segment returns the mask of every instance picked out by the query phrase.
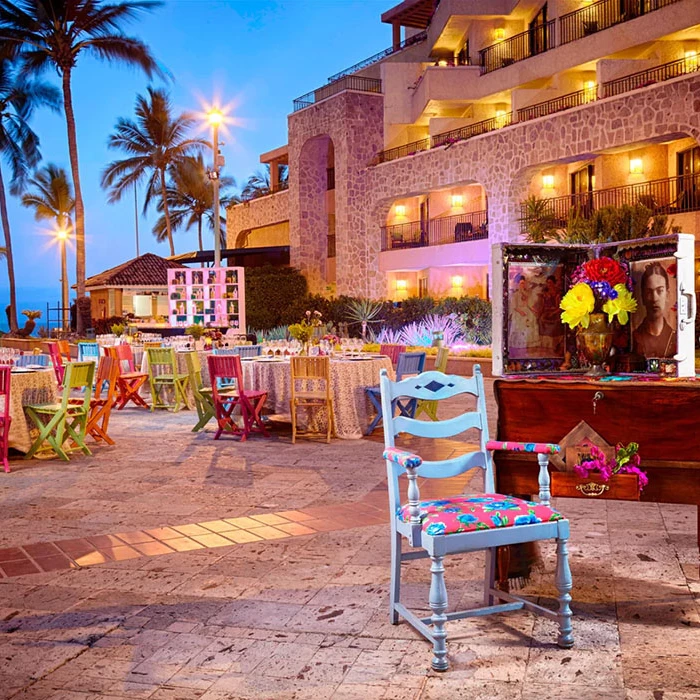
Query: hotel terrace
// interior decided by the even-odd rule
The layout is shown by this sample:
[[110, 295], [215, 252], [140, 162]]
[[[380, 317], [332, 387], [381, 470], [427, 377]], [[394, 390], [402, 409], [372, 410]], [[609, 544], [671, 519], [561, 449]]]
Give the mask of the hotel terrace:
[[[288, 144], [260, 156], [271, 168], [272, 194], [228, 209], [228, 247], [289, 245], [291, 264], [304, 271], [312, 291], [399, 299], [415, 295], [488, 295], [491, 244], [519, 240], [523, 233], [524, 201], [531, 195], [547, 201], [557, 220], [564, 222], [573, 206], [583, 213], [602, 206], [640, 203], [667, 216], [681, 231], [698, 235], [700, 223], [700, 2], [693, 0], [405, 0], [380, 17], [393, 28], [393, 46], [329, 78], [326, 84], [295, 100], [288, 121]], [[289, 186], [279, 187], [279, 165], [289, 165]]]

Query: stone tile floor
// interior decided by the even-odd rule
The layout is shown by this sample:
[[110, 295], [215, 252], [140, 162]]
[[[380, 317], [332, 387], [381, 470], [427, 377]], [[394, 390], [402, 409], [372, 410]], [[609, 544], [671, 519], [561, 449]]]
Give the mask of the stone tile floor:
[[[430, 646], [405, 624], [390, 626], [387, 613], [389, 544], [381, 430], [368, 440], [291, 443], [288, 425], [275, 428], [273, 438], [214, 442], [211, 432], [194, 435], [192, 413], [168, 414], [129, 409], [114, 414], [111, 432], [118, 446], [95, 448], [93, 457], [75, 456], [70, 463], [12, 460], [12, 472], [0, 480], [0, 697], [67, 700], [150, 698], [157, 700], [276, 698], [350, 699], [519, 698], [666, 700], [700, 698], [700, 588], [694, 507], [559, 499], [557, 506], [570, 517], [576, 646], [569, 651], [556, 648], [554, 624], [521, 612], [449, 624], [451, 670], [444, 674], [430, 672]], [[479, 603], [483, 558], [475, 555], [451, 558], [446, 567], [451, 608]], [[427, 568], [424, 560], [406, 567], [405, 602], [427, 611]], [[553, 596], [553, 549], [544, 546], [543, 565], [523, 591], [534, 598]], [[451, 485], [455, 490], [480, 489], [478, 473]], [[442, 454], [468, 449], [464, 443], [449, 442]]]

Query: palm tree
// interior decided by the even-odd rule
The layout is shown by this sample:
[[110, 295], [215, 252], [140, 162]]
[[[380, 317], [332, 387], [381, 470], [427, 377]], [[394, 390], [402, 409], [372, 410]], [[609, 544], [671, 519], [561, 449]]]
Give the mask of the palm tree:
[[102, 186], [110, 189], [109, 202], [118, 201], [125, 192], [145, 178], [149, 177], [144, 205], [145, 213], [154, 197], [162, 197], [166, 234], [170, 247], [171, 256], [175, 255], [167, 193], [166, 176], [168, 169], [180, 160], [197, 150], [209, 146], [208, 142], [200, 138], [190, 139], [185, 136], [196, 121], [189, 113], [183, 113], [176, 117], [172, 117], [172, 108], [169, 97], [164, 90], [148, 87], [148, 97], [138, 95], [136, 102], [136, 121], [120, 118], [108, 143], [110, 148], [123, 150], [129, 155], [125, 159], [114, 161], [107, 166], [102, 176]]
[[[36, 75], [53, 66], [61, 77], [71, 169], [75, 191], [76, 273], [78, 304], [85, 295], [85, 232], [84, 209], [80, 180], [76, 127], [71, 84], [73, 71], [81, 53], [100, 59], [142, 68], [149, 77], [155, 72], [160, 72], [148, 47], [141, 41], [123, 34], [122, 26], [145, 10], [149, 10], [161, 4], [158, 0], [116, 0], [106, 3], [101, 0], [0, 0], [0, 41], [3, 51], [9, 56], [22, 57], [22, 70], [24, 75]], [[78, 333], [83, 331], [83, 319], [82, 314], [78, 314]]]
[[53, 219], [56, 223], [57, 228], [67, 230], [72, 227], [72, 218], [75, 207], [75, 201], [67, 172], [62, 168], [54, 164], [49, 164], [36, 172], [27, 185], [34, 190], [26, 192], [21, 199], [23, 205], [34, 210], [35, 220], [42, 220]]
[[[213, 189], [202, 154], [195, 157], [186, 157], [174, 164], [170, 170], [171, 181], [166, 194], [166, 199], [160, 198], [157, 207], [159, 211], [164, 212], [164, 201], [167, 202], [172, 230], [175, 231], [183, 227], [188, 231], [192, 226], [197, 225], [199, 251], [203, 250], [202, 228], [205, 217], [210, 229], [214, 229]], [[225, 192], [236, 184], [232, 177], [221, 177], [219, 181], [220, 193], [220, 204], [224, 209], [237, 198]], [[164, 241], [167, 236], [166, 219], [163, 214], [156, 222], [153, 231], [158, 241]], [[219, 213], [221, 224], [222, 247], [225, 247], [225, 217]]]
[[[8, 60], [0, 60], [0, 157], [8, 162], [11, 170], [10, 193], [16, 195], [21, 191], [28, 173], [40, 160], [39, 139], [29, 126], [28, 121], [34, 109], [42, 104], [57, 109], [59, 102], [59, 94], [56, 89], [41, 82], [32, 82], [19, 78]], [[3, 175], [0, 168], [0, 216], [4, 233], [5, 244], [3, 248], [7, 262], [10, 298], [8, 321], [11, 331], [17, 331], [16, 286], [10, 228]]]
[[[241, 191], [240, 199], [244, 201], [254, 199], [271, 193], [271, 184], [270, 165], [266, 164], [265, 170], [259, 170], [249, 177]], [[288, 181], [288, 166], [282, 166], [280, 173], [280, 187], [286, 185]]]

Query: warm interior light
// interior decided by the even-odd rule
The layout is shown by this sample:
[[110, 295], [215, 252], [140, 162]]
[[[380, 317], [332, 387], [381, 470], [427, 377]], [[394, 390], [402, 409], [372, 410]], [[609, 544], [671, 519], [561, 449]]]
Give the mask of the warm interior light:
[[496, 128], [501, 128], [505, 126], [507, 121], [506, 111], [502, 109], [496, 109], [495, 114], [495, 119], [496, 117], [495, 124]]
[[440, 59], [438, 62], [438, 66], [442, 67], [446, 67], [448, 65], [448, 61], [445, 59]]
[[210, 125], [215, 126], [220, 125], [223, 121], [223, 113], [217, 109], [213, 109], [207, 114]]
[[554, 189], [554, 175], [542, 175], [542, 189]]
[[588, 80], [583, 82], [584, 96], [584, 100], [587, 102], [595, 100], [597, 96], [597, 86], [596, 82], [592, 80]]
[[501, 41], [505, 39], [505, 29], [503, 28], [498, 28], [494, 29], [494, 39], [497, 41]]
[[685, 64], [685, 69], [689, 71], [694, 71], [698, 69], [698, 52], [695, 50], [688, 50], [684, 52]]
[[396, 282], [396, 289], [399, 291], [405, 291], [407, 288], [407, 281], [404, 279], [397, 279]]
[[644, 171], [642, 158], [630, 158], [629, 165], [629, 170], [630, 174], [643, 174]]
[[459, 288], [463, 286], [463, 280], [462, 276], [456, 275], [452, 276], [451, 280], [452, 282], [452, 286], [456, 288]]
[[395, 208], [395, 215], [401, 217], [405, 216], [406, 214], [406, 209], [405, 205], [396, 205]]
[[461, 208], [463, 205], [463, 196], [460, 194], [453, 194], [451, 197], [451, 204], [453, 208]]

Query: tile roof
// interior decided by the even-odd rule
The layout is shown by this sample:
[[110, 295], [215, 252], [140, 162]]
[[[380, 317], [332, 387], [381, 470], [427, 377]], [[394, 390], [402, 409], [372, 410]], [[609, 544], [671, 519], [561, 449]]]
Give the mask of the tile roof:
[[124, 286], [167, 286], [167, 270], [173, 268], [184, 268], [181, 264], [151, 253], [147, 253], [86, 279], [86, 287], [111, 286], [115, 287]]

